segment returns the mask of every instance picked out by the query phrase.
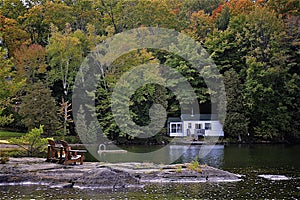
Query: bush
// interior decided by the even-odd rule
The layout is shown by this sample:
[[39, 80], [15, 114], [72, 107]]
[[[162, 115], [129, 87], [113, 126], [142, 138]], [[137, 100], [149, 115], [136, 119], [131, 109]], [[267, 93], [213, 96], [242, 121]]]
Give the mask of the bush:
[[198, 157], [197, 157], [187, 165], [187, 168], [190, 170], [195, 171], [199, 173], [202, 173], [201, 165], [199, 164]]
[[81, 144], [82, 143], [79, 137], [80, 136], [65, 136], [64, 139], [65, 141], [71, 144]]
[[27, 151], [27, 156], [37, 156], [39, 153], [44, 152], [47, 147], [48, 139], [51, 139], [49, 138], [42, 138], [41, 136], [43, 133], [43, 128], [42, 124], [39, 128], [35, 128], [33, 129], [28, 133], [19, 138], [13, 138], [9, 139], [9, 142], [15, 144], [19, 146]]

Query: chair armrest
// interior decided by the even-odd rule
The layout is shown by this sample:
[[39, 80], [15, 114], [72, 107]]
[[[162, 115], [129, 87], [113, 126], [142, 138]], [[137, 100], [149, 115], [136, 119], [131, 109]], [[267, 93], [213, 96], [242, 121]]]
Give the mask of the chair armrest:
[[70, 152], [84, 153], [88, 152], [85, 150], [67, 150]]

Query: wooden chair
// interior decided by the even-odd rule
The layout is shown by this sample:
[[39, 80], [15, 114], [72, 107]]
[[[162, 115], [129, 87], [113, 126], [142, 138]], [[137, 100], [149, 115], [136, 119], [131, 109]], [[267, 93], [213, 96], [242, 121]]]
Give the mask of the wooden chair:
[[88, 151], [84, 150], [72, 150], [68, 143], [62, 140], [61, 143], [63, 147], [65, 154], [64, 160], [63, 164], [67, 165], [72, 163], [76, 164], [76, 162], [80, 162], [81, 166], [82, 165], [85, 157], [84, 158], [84, 154]]
[[48, 143], [47, 160], [45, 161], [50, 162], [55, 162], [62, 163], [64, 155], [63, 148], [63, 146], [61, 144], [54, 141], [50, 139], [48, 139], [48, 141], [49, 145]]

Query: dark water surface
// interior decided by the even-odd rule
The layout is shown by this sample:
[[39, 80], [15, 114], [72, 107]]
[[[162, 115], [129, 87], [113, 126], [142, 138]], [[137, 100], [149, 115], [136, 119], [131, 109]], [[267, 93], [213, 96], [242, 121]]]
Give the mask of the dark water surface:
[[[0, 199], [260, 199], [300, 199], [300, 145], [235, 145], [197, 146], [180, 146], [176, 145], [171, 147], [167, 150], [166, 155], [173, 156], [183, 148], [187, 151], [175, 162], [179, 163], [184, 162], [189, 162], [199, 156], [200, 163], [204, 163], [235, 173], [245, 175], [241, 182], [184, 184], [162, 184], [150, 185], [146, 187], [137, 189], [125, 189], [114, 191], [110, 190], [88, 189], [70, 188], [72, 189], [52, 188], [40, 185], [30, 186], [0, 186]], [[257, 176], [263, 174], [284, 175], [291, 178], [290, 180], [274, 181], [267, 180]], [[154, 150], [159, 147], [146, 147], [136, 146], [134, 147], [125, 147], [126, 150], [137, 152], [145, 152], [150, 150]], [[112, 158], [107, 155], [102, 159], [126, 159], [126, 153]], [[211, 149], [208, 154], [204, 157], [205, 148]], [[92, 160], [92, 157], [87, 158]]]

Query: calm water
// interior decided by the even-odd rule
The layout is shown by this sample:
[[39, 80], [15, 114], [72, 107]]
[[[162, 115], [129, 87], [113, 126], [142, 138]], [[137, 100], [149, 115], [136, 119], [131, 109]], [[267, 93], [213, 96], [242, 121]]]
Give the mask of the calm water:
[[[232, 198], [237, 199], [255, 199], [259, 198], [292, 199], [300, 199], [300, 145], [289, 146], [285, 145], [215, 145], [204, 158], [203, 153], [212, 146], [193, 146], [189, 147], [176, 145], [171, 147], [166, 150], [166, 154], [160, 158], [165, 158], [166, 155], [178, 157], [177, 153], [184, 149], [187, 151], [175, 162], [189, 162], [199, 156], [200, 163], [204, 163], [236, 173], [245, 175], [242, 181], [233, 183], [210, 183], [188, 184], [181, 185], [179, 184], [166, 184], [152, 185], [139, 189], [129, 189], [116, 191], [95, 189], [95, 190], [68, 189], [50, 188], [46, 186], [0, 186], [0, 199], [46, 199], [109, 199], [167, 199], [228, 199]], [[284, 175], [292, 178], [291, 180], [281, 181], [269, 181], [257, 176], [262, 174], [271, 174]], [[155, 151], [158, 147], [126, 147], [127, 151], [136, 152]], [[101, 155], [103, 160], [125, 159], [127, 154], [123, 154], [118, 156]], [[87, 158], [92, 160], [92, 157]]]

